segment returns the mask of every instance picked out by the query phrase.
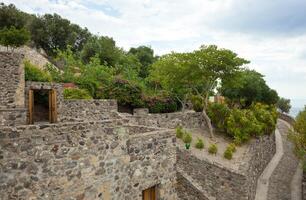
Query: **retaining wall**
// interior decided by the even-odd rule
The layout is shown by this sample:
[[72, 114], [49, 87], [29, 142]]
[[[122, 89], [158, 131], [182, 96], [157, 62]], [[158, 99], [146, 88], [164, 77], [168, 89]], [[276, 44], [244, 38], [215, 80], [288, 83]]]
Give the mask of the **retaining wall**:
[[138, 126], [124, 126], [122, 120], [114, 120], [110, 121], [67, 123], [10, 127], [0, 128], [0, 162], [0, 189], [1, 199], [58, 199], [62, 200], [69, 199], [115, 199], [142, 200], [142, 191], [155, 185], [157, 185], [158, 199], [171, 200], [176, 199], [175, 182], [175, 140], [174, 133], [170, 131], [157, 129], [153, 131], [149, 128]]
[[[264, 136], [251, 142], [247, 154], [248, 156], [239, 168], [239, 170], [230, 169], [217, 163], [212, 163], [208, 160], [202, 160], [192, 155], [186, 150], [177, 148], [177, 167], [184, 173], [200, 184], [203, 189], [202, 193], [206, 195], [207, 198], [215, 198], [219, 200], [240, 200], [245, 199], [251, 200], [255, 198], [256, 187], [258, 178], [275, 153], [275, 141], [274, 134], [270, 136]], [[193, 189], [189, 190], [190, 189], [180, 190], [178, 187], [178, 193], [188, 193], [184, 195], [187, 196], [194, 194]], [[179, 182], [182, 179], [178, 179]]]

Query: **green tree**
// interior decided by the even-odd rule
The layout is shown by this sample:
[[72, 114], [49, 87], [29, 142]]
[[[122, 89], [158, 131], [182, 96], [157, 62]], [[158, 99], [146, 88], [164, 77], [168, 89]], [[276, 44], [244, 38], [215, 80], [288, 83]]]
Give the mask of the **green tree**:
[[141, 68], [139, 76], [143, 78], [146, 78], [149, 74], [149, 69], [152, 64], [153, 64], [156, 59], [154, 56], [154, 51], [152, 48], [145, 46], [140, 46], [136, 48], [131, 48], [129, 51], [129, 53], [135, 55], [138, 59], [141, 64]]
[[257, 102], [261, 102], [267, 104], [276, 104], [279, 98], [276, 91], [272, 89], [270, 89], [263, 78], [263, 75], [253, 70], [247, 70], [242, 71], [234, 76], [225, 78], [222, 82], [222, 85], [220, 89], [221, 94], [234, 102], [239, 104], [243, 107], [249, 107], [252, 103]]
[[85, 44], [81, 52], [81, 57], [84, 63], [87, 63], [91, 60], [89, 59], [93, 57], [96, 55], [99, 57], [101, 64], [110, 66], [114, 66], [119, 63], [120, 51], [118, 47], [117, 48], [115, 42], [112, 38], [105, 36], [97, 37], [99, 36], [94, 36], [89, 39]]
[[30, 31], [32, 36], [32, 39], [37, 47], [42, 48], [50, 55], [55, 55], [57, 49], [61, 50], [65, 50], [69, 45], [73, 51], [81, 50], [84, 44], [91, 35], [86, 28], [84, 29], [80, 28], [78, 25], [72, 24], [69, 20], [61, 18], [58, 14], [46, 14], [42, 16], [35, 17], [29, 26]]
[[277, 103], [277, 108], [280, 109], [282, 113], [289, 113], [289, 112], [291, 108], [290, 99], [282, 98], [280, 98]]
[[18, 29], [24, 28], [26, 24], [28, 19], [29, 19], [30, 15], [22, 12], [16, 8], [13, 4], [5, 5], [4, 3], [0, 3], [0, 29], [2, 29], [5, 27], [9, 28], [12, 26], [16, 27]]
[[7, 47], [11, 46], [10, 47], [14, 48], [19, 47], [25, 44], [29, 41], [30, 37], [30, 33], [25, 29], [24, 28], [20, 29], [16, 29], [15, 27], [6, 28], [6, 26], [4, 29], [0, 30], [0, 44], [5, 46]]

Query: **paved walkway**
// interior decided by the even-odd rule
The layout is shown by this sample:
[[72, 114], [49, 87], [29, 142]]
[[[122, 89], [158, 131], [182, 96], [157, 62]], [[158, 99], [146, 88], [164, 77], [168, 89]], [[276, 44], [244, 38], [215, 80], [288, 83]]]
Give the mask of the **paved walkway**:
[[301, 171], [298, 167], [299, 160], [295, 156], [293, 152], [293, 144], [288, 140], [287, 135], [290, 125], [283, 120], [279, 120], [277, 125], [276, 136], [276, 153], [260, 177], [258, 182], [256, 194], [256, 200], [301, 200]]

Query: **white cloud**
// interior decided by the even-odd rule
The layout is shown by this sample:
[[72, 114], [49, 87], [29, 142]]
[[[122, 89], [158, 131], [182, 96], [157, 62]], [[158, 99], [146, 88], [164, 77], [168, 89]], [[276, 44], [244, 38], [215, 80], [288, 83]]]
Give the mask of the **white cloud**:
[[306, 4], [299, 0], [288, 1], [284, 0], [278, 0], [271, 2], [264, 0], [258, 0], [255, 5], [251, 0], [130, 0], [59, 0], [55, 1], [41, 0], [32, 0], [30, 4], [28, 0], [4, 0], [5, 3], [13, 3], [22, 10], [32, 13], [56, 13], [84, 27], [88, 27], [91, 32], [111, 36], [116, 40], [118, 45], [127, 49], [132, 46], [143, 45], [150, 45], [160, 54], [172, 51], [190, 51], [197, 48], [202, 44], [217, 44], [218, 46], [231, 49], [252, 62], [249, 67], [257, 70], [264, 74], [268, 83], [283, 96], [293, 98], [306, 98], [306, 92], [302, 92], [306, 86], [306, 31], [301, 33], [306, 22], [304, 16], [306, 12]]

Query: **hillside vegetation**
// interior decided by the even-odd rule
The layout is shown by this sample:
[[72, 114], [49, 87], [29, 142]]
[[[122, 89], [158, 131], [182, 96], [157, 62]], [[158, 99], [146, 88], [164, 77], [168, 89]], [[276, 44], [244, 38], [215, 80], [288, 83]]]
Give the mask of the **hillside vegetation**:
[[[191, 52], [181, 53], [174, 52], [161, 56], [155, 56], [153, 48], [146, 46], [132, 47], [127, 51], [117, 46], [113, 38], [106, 36], [100, 36], [92, 34], [88, 30], [70, 22], [57, 14], [33, 15], [20, 11], [13, 5], [6, 5], [2, 3], [0, 7], [0, 24], [1, 34], [7, 34], [8, 40], [12, 36], [11, 29], [14, 33], [29, 35], [24, 41], [20, 41], [18, 45], [25, 43], [31, 47], [42, 48], [48, 55], [50, 59], [58, 68], [54, 68], [50, 65], [45, 66], [45, 70], [37, 69], [30, 63], [26, 63], [26, 80], [38, 81], [67, 82], [75, 83], [81, 90], [66, 91], [68, 98], [117, 99], [119, 105], [130, 109], [142, 107], [147, 107], [153, 113], [173, 112], [184, 109], [188, 102], [192, 102], [194, 110], [202, 113], [209, 126], [210, 133], [213, 137], [213, 130], [218, 129], [232, 137], [238, 143], [247, 141], [249, 137], [273, 132], [276, 118], [274, 107], [279, 99], [277, 92], [269, 87], [266, 83], [263, 75], [246, 67], [249, 61], [238, 56], [235, 52], [212, 45], [203, 45], [198, 49]], [[208, 103], [209, 97], [217, 93], [226, 97], [226, 102], [220, 106]], [[16, 45], [6, 41], [5, 45]], [[4, 40], [0, 40], [1, 44], [4, 45]]]

